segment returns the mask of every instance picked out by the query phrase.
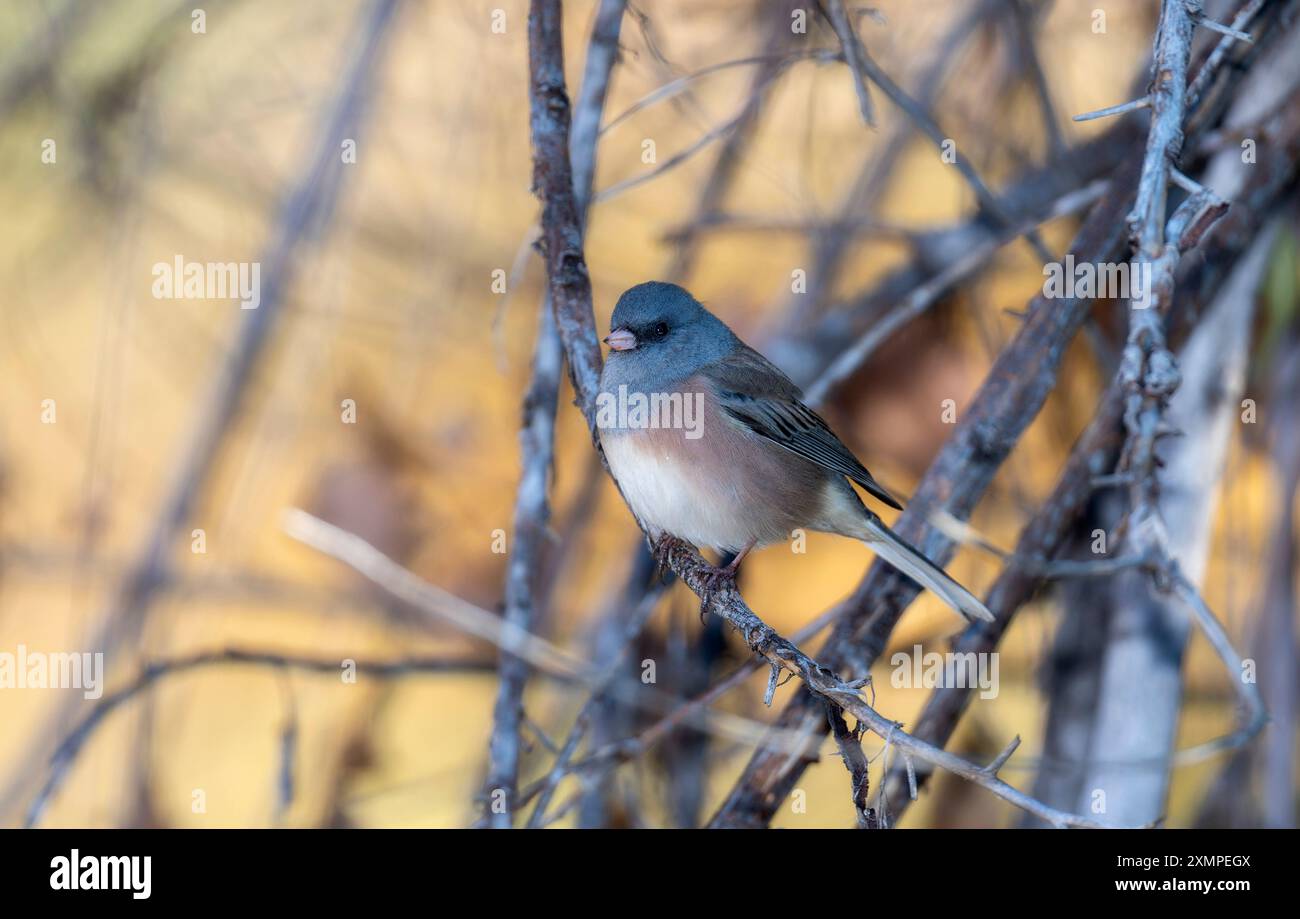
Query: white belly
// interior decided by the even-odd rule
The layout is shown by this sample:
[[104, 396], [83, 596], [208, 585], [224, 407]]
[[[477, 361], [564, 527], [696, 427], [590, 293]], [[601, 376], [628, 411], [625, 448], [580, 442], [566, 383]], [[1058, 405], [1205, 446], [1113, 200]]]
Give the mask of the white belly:
[[699, 546], [707, 546], [722, 551], [737, 551], [765, 534], [755, 532], [754, 521], [745, 519], [745, 502], [728, 497], [726, 489], [708, 481], [708, 470], [699, 468], [687, 460], [655, 447], [655, 439], [640, 432], [602, 432], [602, 443], [608, 463], [631, 509], [652, 537], [665, 533]]

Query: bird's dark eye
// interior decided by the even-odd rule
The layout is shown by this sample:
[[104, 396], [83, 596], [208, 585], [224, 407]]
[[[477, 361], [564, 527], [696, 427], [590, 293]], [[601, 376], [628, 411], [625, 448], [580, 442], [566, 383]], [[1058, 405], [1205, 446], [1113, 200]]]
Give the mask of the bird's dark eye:
[[669, 328], [667, 323], [661, 322], [656, 324], [652, 330], [652, 337], [656, 339], [663, 339], [668, 334]]

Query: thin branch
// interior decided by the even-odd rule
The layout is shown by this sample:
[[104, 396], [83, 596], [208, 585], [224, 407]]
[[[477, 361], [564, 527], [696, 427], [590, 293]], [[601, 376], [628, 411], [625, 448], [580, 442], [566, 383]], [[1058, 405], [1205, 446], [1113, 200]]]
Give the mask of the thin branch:
[[[785, 314], [783, 334], [774, 340], [775, 345], [808, 335], [809, 319], [824, 308], [851, 240], [840, 228], [871, 213], [903, 156], [916, 125], [905, 118], [891, 121], [888, 135], [873, 147], [871, 155], [864, 157], [859, 171], [837, 208], [837, 213], [826, 232], [814, 236], [808, 291], [796, 297]], [[914, 92], [917, 104], [927, 110], [934, 105], [963, 47], [979, 30], [980, 23], [994, 10], [994, 0], [981, 0], [957, 17], [937, 41], [934, 50], [915, 80]]]
[[[841, 707], [828, 700], [824, 706], [831, 732], [845, 766], [850, 774], [851, 798], [854, 806], [856, 823], [859, 829], [877, 829], [876, 815], [869, 806], [869, 762], [862, 748], [860, 732], [848, 729]], [[779, 671], [774, 667], [773, 675]]]
[[1197, 7], [1193, 7], [1189, 1], [1189, 12], [1192, 12], [1192, 18], [1196, 24], [1206, 29], [1226, 36], [1230, 39], [1250, 44], [1254, 43], [1254, 38], [1249, 34], [1235, 27], [1219, 23], [1209, 18]]
[[[420, 578], [361, 537], [297, 509], [286, 512], [283, 528], [289, 536], [345, 564], [389, 594], [428, 616], [494, 644], [504, 652], [523, 658], [539, 671], [565, 682], [578, 682], [591, 689], [602, 686], [606, 673], [594, 664], [536, 635], [522, 631], [492, 614]], [[743, 742], [752, 742], [765, 735], [766, 726], [753, 720], [725, 713], [716, 713], [709, 727], [720, 736]], [[645, 707], [669, 711], [680, 701], [663, 693], [642, 692], [637, 698], [627, 700]]]
[[[1232, 35], [1226, 35], [1216, 45], [1196, 75], [1187, 92], [1187, 104], [1190, 112], [1196, 112], [1204, 99], [1206, 91], [1226, 57], [1237, 43]], [[1252, 24], [1268, 0], [1250, 0], [1241, 7], [1231, 25], [1233, 32], [1241, 32]]]
[[[929, 112], [896, 83], [875, 63], [855, 33], [851, 32], [847, 35], [854, 47], [862, 70], [907, 117], [942, 151], [947, 152], [952, 142], [935, 121]], [[964, 154], [954, 144], [951, 148], [954, 164], [974, 193], [983, 211], [1002, 226], [1009, 227], [1013, 222], [1010, 216]], [[1037, 233], [1032, 230], [1025, 236], [1044, 262], [1051, 261], [1052, 255]]]
[[1187, 606], [1207, 639], [1224, 665], [1230, 680], [1248, 715], [1244, 724], [1236, 731], [1224, 737], [1192, 749], [1179, 752], [1175, 758], [1182, 762], [1198, 760], [1206, 755], [1241, 746], [1259, 733], [1268, 722], [1268, 714], [1257, 680], [1247, 679], [1244, 663], [1218, 619], [1209, 608], [1200, 592], [1186, 576], [1176, 560], [1168, 557], [1165, 561], [1166, 572], [1174, 591]]
[[1076, 122], [1084, 122], [1124, 114], [1137, 110], [1151, 107], [1152, 97], [1148, 95], [1131, 101], [1073, 116], [1072, 120]]
[[765, 12], [771, 16], [770, 31], [766, 43], [768, 60], [762, 62], [752, 78], [742, 116], [724, 143], [701, 190], [693, 217], [674, 238], [676, 250], [665, 277], [671, 281], [683, 281], [692, 269], [698, 248], [695, 244], [698, 230], [715, 216], [733, 183], [745, 151], [757, 130], [765, 108], [764, 103], [784, 70], [781, 61], [786, 59], [784, 53], [791, 41], [790, 14], [799, 0], [785, 0]]
[[745, 66], [786, 65], [805, 60], [813, 60], [821, 62], [830, 62], [842, 60], [842, 54], [831, 49], [816, 49], [812, 50], [763, 54], [713, 64], [664, 84], [649, 93], [608, 121], [599, 131], [603, 135], [637, 113], [659, 102], [673, 97], [701, 78], [725, 70]]
[[642, 598], [635, 613], [623, 624], [623, 642], [616, 656], [607, 664], [605, 673], [580, 710], [576, 720], [541, 789], [538, 801], [529, 819], [528, 826], [534, 828], [542, 825], [552, 795], [560, 782], [568, 773], [571, 759], [586, 731], [593, 714], [618, 677], [636, 638], [641, 632], [661, 597], [658, 592], [650, 592]]
[[298, 541], [347, 564], [359, 573], [418, 610], [448, 623], [464, 632], [495, 644], [504, 652], [523, 659], [539, 670], [559, 677], [589, 681], [596, 676], [591, 665], [561, 648], [416, 576], [360, 537], [299, 509], [286, 511], [282, 527], [287, 534]]
[[562, 41], [562, 15], [559, 0], [531, 0], [529, 20], [530, 118], [533, 153], [533, 188], [542, 203], [542, 232], [538, 243], [546, 261], [548, 285], [558, 330], [565, 346], [570, 378], [597, 448], [599, 444], [594, 423], [597, 386], [602, 359], [596, 335], [584, 336], [584, 330], [594, 329], [591, 285], [583, 253], [581, 212], [575, 194], [569, 150], [570, 115], [564, 75]]
[[[523, 466], [513, 516], [513, 537], [505, 590], [505, 621], [523, 632], [534, 630], [535, 598], [550, 515], [549, 488], [553, 461], [555, 412], [560, 385], [563, 352], [549, 295], [542, 304], [531, 379], [523, 404], [525, 422], [519, 436]], [[599, 124], [617, 51], [626, 0], [602, 0], [589, 46], [582, 92], [570, 130], [572, 134], [574, 192], [580, 220], [585, 224], [586, 205], [590, 201]], [[517, 784], [521, 755], [519, 731], [523, 714], [523, 695], [528, 675], [527, 661], [507, 653], [502, 656], [484, 789], [485, 817], [494, 828], [511, 828], [516, 810]], [[496, 793], [505, 795], [505, 807], [497, 807]]]
[[[144, 692], [165, 677], [217, 665], [263, 666], [299, 669], [317, 673], [342, 674], [350, 659], [343, 655], [333, 658], [299, 656], [285, 653], [234, 648], [203, 652], [184, 657], [153, 662], [145, 666], [133, 680], [118, 690], [102, 697], [95, 706], [60, 743], [52, 755], [45, 781], [26, 812], [25, 827], [35, 826], [61, 787], [75, 759], [106, 718], [124, 703]], [[355, 675], [379, 679], [390, 679], [418, 673], [452, 673], [493, 671], [494, 661], [441, 657], [414, 657], [383, 661], [351, 660]]]
[[1008, 0], [1013, 28], [1024, 66], [1029, 72], [1039, 107], [1041, 120], [1048, 137], [1049, 152], [1054, 160], [1067, 146], [1062, 135], [1056, 109], [1038, 51], [1035, 32], [1034, 11], [1030, 10], [1024, 0]]
[[[647, 753], [676, 730], [685, 726], [697, 726], [703, 723], [703, 713], [728, 693], [737, 688], [766, 664], [761, 658], [754, 657], [742, 664], [704, 693], [672, 710], [647, 728], [632, 737], [610, 742], [581, 759], [566, 766], [559, 775], [549, 775], [528, 788], [520, 797], [523, 806], [546, 787], [569, 775], [602, 772]], [[810, 640], [835, 621], [845, 611], [842, 605], [830, 609], [796, 632], [790, 639], [797, 644]]]
[[1066, 194], [1053, 203], [1042, 218], [1026, 221], [968, 251], [914, 290], [889, 313], [838, 356], [806, 392], [810, 404], [816, 405], [824, 401], [835, 389], [866, 363], [874, 352], [900, 329], [922, 314], [944, 296], [950, 288], [986, 265], [992, 256], [1006, 243], [1049, 221], [1078, 211], [1096, 202], [1106, 188], [1106, 182], [1096, 182], [1083, 189]]
[[[986, 605], [997, 617], [993, 626], [967, 629], [954, 643], [953, 653], [982, 654], [993, 652], [1017, 610], [1033, 596], [1042, 578], [1051, 576], [1059, 565], [1066, 565], [1065, 576], [1075, 563], [1037, 561], [1052, 557], [1102, 478], [1124, 486], [1132, 483], [1131, 475], [1096, 477], [1094, 469], [1111, 467], [1124, 439], [1122, 424], [1125, 388], [1118, 375], [1102, 398], [1094, 418], [1074, 448], [1050, 496], [1026, 524], [1008, 564], [986, 596]], [[1248, 170], [1248, 184], [1232, 195], [1242, 205], [1229, 212], [1207, 244], [1202, 260], [1207, 264], [1234, 264], [1256, 237], [1268, 209], [1255, 203], [1271, 201], [1294, 180], [1300, 147], [1300, 116], [1290, 119], [1283, 132], [1269, 138], [1268, 155]], [[972, 695], [966, 689], [946, 687], [932, 691], [913, 732], [938, 746], [948, 743]], [[1245, 728], [1229, 735], [1174, 754], [1174, 762], [1180, 766], [1250, 738]], [[1188, 304], [1212, 300], [1218, 276], [1202, 272], [1196, 276], [1196, 287], [1179, 293]], [[1118, 570], [1120, 560], [1142, 567], [1154, 567], [1161, 558], [1127, 553], [1116, 559], [1080, 563], [1089, 567], [1110, 564]], [[1166, 339], [1185, 335], [1193, 311], [1183, 307], [1170, 316]], [[906, 778], [897, 766], [881, 785], [881, 795], [893, 800], [906, 786]], [[1163, 763], [1129, 762], [1133, 766], [1163, 765]], [[1230, 674], [1235, 680], [1241, 671], [1233, 669]]]
[[875, 126], [873, 109], [861, 52], [862, 47], [841, 0], [826, 0], [826, 12], [843, 50], [844, 58], [851, 73], [861, 115], [865, 124], [870, 127]]

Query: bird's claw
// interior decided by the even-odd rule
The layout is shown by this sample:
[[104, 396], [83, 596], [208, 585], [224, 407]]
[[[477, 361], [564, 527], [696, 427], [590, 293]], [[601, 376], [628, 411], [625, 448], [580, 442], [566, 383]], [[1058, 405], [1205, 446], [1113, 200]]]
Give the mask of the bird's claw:
[[702, 589], [701, 593], [700, 616], [703, 623], [707, 618], [708, 609], [718, 593], [726, 590], [736, 590], [736, 570], [730, 566], [711, 567], [704, 571], [700, 577]]
[[[706, 620], [709, 607], [718, 594], [726, 590], [735, 590], [737, 581], [737, 566], [733, 564], [724, 566], [708, 566], [702, 570], [699, 577], [701, 590], [700, 616], [702, 621]], [[678, 538], [664, 533], [651, 543], [651, 554], [657, 565], [661, 575], [671, 569], [671, 557], [674, 550], [689, 548], [689, 544]]]
[[670, 570], [671, 555], [673, 550], [682, 547], [682, 541], [665, 533], [651, 543], [651, 554], [657, 566], [657, 572], [661, 577]]

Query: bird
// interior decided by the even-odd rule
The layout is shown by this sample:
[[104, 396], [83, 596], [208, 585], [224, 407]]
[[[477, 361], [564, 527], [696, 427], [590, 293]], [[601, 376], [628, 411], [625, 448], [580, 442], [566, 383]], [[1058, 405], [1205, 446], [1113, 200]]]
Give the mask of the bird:
[[717, 583], [734, 587], [738, 567], [752, 549], [790, 540], [797, 531], [821, 531], [861, 540], [879, 556], [969, 620], [993, 621], [992, 615], [979, 599], [889, 527], [862, 501], [850, 481], [884, 504], [901, 511], [902, 506], [870, 473], [815, 411], [806, 405], [796, 384], [679, 285], [652, 280], [628, 288], [616, 301], [605, 342], [610, 350], [601, 372], [596, 402], [597, 432], [608, 467], [633, 514], [657, 550], [668, 539], [735, 555], [728, 565], [712, 569]]

